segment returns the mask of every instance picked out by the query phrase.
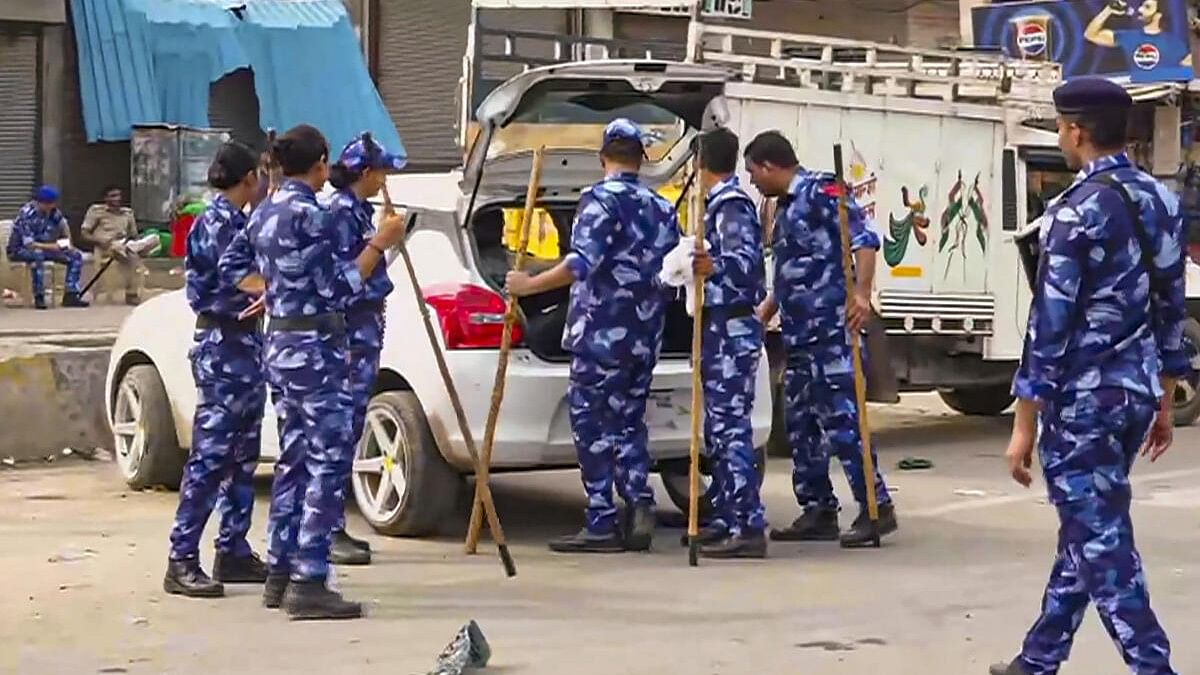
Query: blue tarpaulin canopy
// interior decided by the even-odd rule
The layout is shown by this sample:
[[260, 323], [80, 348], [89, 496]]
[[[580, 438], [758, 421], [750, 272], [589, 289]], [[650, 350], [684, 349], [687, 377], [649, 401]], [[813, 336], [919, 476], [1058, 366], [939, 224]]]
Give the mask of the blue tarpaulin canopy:
[[209, 84], [240, 67], [254, 70], [261, 126], [283, 130], [300, 123], [313, 124], [325, 133], [335, 153], [362, 131], [369, 130], [389, 149], [405, 155], [399, 135], [369, 75], [357, 38], [342, 0], [71, 0], [78, 51], [83, 114], [89, 142], [129, 140], [134, 124], [173, 124], [208, 127]]

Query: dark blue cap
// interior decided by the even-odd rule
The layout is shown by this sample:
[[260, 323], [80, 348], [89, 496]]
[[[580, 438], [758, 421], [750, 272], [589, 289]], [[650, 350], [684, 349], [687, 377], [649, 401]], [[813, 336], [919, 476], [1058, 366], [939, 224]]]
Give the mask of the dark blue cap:
[[1076, 114], [1098, 110], [1126, 110], [1134, 104], [1132, 98], [1122, 86], [1102, 77], [1079, 77], [1068, 81], [1055, 89], [1053, 97], [1056, 108], [1060, 114]]
[[361, 171], [369, 168], [378, 170], [399, 171], [405, 167], [407, 161], [405, 156], [388, 152], [383, 146], [373, 139], [369, 133], [364, 133], [357, 139], [348, 144], [343, 150], [337, 161], [349, 169], [356, 171]]
[[45, 204], [54, 203], [58, 201], [59, 197], [59, 192], [53, 185], [42, 185], [35, 191], [34, 196], [35, 201]]

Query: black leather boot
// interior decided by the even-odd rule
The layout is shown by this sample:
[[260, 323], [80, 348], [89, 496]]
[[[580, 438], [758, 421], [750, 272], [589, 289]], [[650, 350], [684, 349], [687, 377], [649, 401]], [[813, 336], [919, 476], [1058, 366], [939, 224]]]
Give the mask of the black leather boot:
[[345, 528], [334, 532], [335, 542], [337, 537], [342, 537], [352, 545], [365, 551], [371, 552], [371, 547], [368, 541], [354, 537], [352, 534], [351, 536]]
[[564, 536], [551, 540], [548, 545], [550, 550], [561, 553], [619, 553], [626, 551], [626, 545], [622, 538], [615, 533], [605, 534], [595, 534], [585, 528], [574, 534]]
[[[872, 545], [874, 540], [870, 519], [866, 508], [864, 507], [850, 528], [841, 538], [840, 543], [843, 548], [857, 548]], [[881, 504], [878, 508], [878, 535], [882, 537], [894, 532], [899, 528], [895, 515], [894, 504]]]
[[280, 607], [284, 594], [290, 583], [289, 576], [287, 573], [269, 573], [265, 581], [263, 597], [263, 606], [269, 609], [275, 609]]
[[294, 620], [354, 619], [362, 617], [363, 611], [360, 603], [345, 600], [338, 592], [328, 589], [323, 579], [299, 582], [291, 581], [283, 595], [281, 608]]
[[222, 584], [213, 580], [202, 569], [197, 558], [186, 560], [169, 560], [163, 583], [164, 591], [169, 594], [195, 598], [215, 598], [224, 596], [224, 589]]
[[234, 557], [218, 552], [215, 556], [213, 577], [217, 580], [224, 583], [264, 583], [268, 576], [267, 566], [256, 554], [252, 553], [244, 557]]
[[43, 296], [36, 296], [35, 299], [35, 309], [40, 310], [47, 310], [48, 306]]
[[762, 532], [757, 532], [728, 537], [718, 542], [709, 543], [701, 548], [700, 553], [703, 557], [717, 559], [759, 559], [766, 558], [767, 552], [767, 540]]
[[632, 507], [629, 519], [629, 523], [625, 533], [625, 550], [642, 552], [650, 550], [656, 523], [656, 519], [652, 506], [648, 504], [637, 504]]
[[[701, 546], [721, 541], [728, 537], [728, 530], [723, 527], [705, 526], [700, 529], [697, 536], [698, 542]], [[686, 531], [681, 536], [680, 540], [681, 546], [685, 547], [689, 545], [689, 538]]]
[[772, 529], [770, 533], [770, 539], [774, 541], [837, 541], [840, 533], [837, 510], [833, 509], [812, 507], [804, 510], [803, 514], [792, 523], [789, 527], [780, 529]]
[[368, 545], [365, 549], [356, 545], [354, 539], [348, 536], [344, 530], [332, 533], [329, 558], [330, 562], [336, 565], [359, 566], [371, 564], [371, 553]]
[[1015, 658], [1009, 663], [993, 664], [989, 669], [989, 675], [1028, 675], [1019, 658]]

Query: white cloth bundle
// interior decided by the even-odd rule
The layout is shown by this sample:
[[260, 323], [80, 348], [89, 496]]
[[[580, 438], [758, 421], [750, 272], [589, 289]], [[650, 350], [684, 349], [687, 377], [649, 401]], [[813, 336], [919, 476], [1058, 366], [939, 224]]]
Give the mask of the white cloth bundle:
[[[683, 236], [677, 245], [664, 257], [662, 269], [659, 276], [661, 281], [668, 286], [675, 288], [684, 287], [686, 296], [686, 309], [689, 316], [694, 316], [695, 296], [694, 277], [692, 267], [695, 248], [695, 236]], [[710, 249], [709, 243], [705, 240], [705, 251]]]

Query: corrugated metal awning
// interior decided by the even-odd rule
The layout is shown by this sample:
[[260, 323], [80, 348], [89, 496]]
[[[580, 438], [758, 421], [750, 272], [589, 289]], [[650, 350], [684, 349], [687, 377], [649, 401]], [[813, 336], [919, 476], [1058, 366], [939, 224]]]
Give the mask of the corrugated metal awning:
[[305, 122], [321, 128], [336, 151], [363, 130], [371, 130], [386, 147], [403, 153], [402, 143], [372, 81], [344, 4], [339, 0], [72, 0], [84, 117], [89, 142], [128, 140], [134, 125], [163, 123], [207, 127], [210, 83], [239, 68], [250, 67], [254, 72], [262, 126], [283, 129]]
[[1148, 102], [1168, 99], [1184, 91], [1185, 87], [1182, 83], [1130, 84], [1126, 83], [1125, 88], [1135, 102]]

